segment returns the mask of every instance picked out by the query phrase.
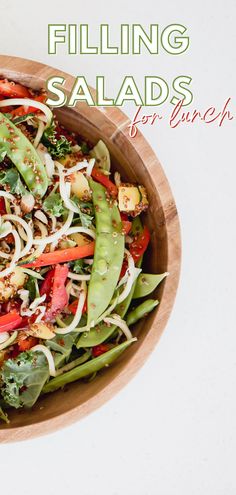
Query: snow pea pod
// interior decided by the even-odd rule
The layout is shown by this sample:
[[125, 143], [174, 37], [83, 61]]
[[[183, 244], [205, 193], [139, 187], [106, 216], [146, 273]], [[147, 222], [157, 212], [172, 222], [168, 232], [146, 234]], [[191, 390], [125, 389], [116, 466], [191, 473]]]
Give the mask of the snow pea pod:
[[122, 231], [122, 224], [119, 211], [116, 205], [110, 203], [106, 196], [106, 190], [101, 184], [97, 183], [90, 179], [89, 181], [93, 196], [93, 202], [95, 210], [96, 224], [96, 238], [94, 258], [88, 292], [88, 325], [90, 325], [98, 319], [101, 314], [105, 311], [113, 296], [119, 277], [124, 256], [124, 248], [125, 240]]
[[14, 164], [18, 170], [32, 194], [36, 196], [43, 197], [48, 187], [48, 181], [45, 168], [37, 152], [31, 143], [21, 131], [6, 117], [0, 112], [0, 145], [1, 151], [5, 152]]
[[159, 275], [157, 274], [153, 274], [141, 273], [138, 277], [133, 296], [133, 299], [144, 297], [152, 293], [155, 289], [160, 283], [168, 274], [167, 272], [164, 273]]
[[133, 342], [137, 339], [131, 339], [115, 347], [103, 354], [61, 375], [49, 381], [43, 388], [43, 393], [47, 393], [52, 392], [64, 386], [69, 383], [73, 382], [90, 375], [93, 373], [98, 371], [104, 367], [110, 365], [115, 359], [119, 357], [122, 352]]
[[[92, 329], [88, 332], [84, 332], [79, 338], [77, 344], [77, 348], [88, 347], [92, 347], [101, 344], [111, 336], [116, 328], [116, 326], [112, 325], [109, 327], [102, 323], [101, 324]], [[136, 280], [129, 294], [125, 300], [121, 303], [117, 305], [114, 311], [117, 314], [123, 319], [128, 310], [132, 299], [136, 284]], [[137, 267], [141, 267], [142, 259], [140, 259], [137, 264]]]
[[126, 322], [128, 326], [132, 325], [142, 318], [144, 317], [150, 312], [159, 304], [159, 300], [148, 299], [139, 305], [134, 309], [128, 313], [127, 317]]

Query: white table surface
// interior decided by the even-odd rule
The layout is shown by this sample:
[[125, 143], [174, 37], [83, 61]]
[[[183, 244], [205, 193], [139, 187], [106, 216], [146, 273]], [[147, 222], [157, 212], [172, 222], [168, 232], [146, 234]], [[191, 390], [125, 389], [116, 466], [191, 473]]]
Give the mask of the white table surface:
[[[181, 280], [175, 306], [161, 341], [137, 376], [110, 402], [82, 421], [54, 434], [24, 443], [0, 446], [0, 491], [6, 495], [29, 495], [77, 493], [84, 495], [235, 495], [236, 402], [235, 397], [236, 373], [235, 284], [235, 178], [235, 122], [230, 122], [221, 128], [199, 124], [172, 130], [165, 123], [144, 129], [144, 134], [153, 147], [162, 163], [176, 199], [182, 228], [183, 256]], [[94, 85], [96, 74], [105, 74], [107, 81], [107, 95], [114, 95], [125, 74], [133, 74], [141, 85], [144, 75], [157, 74], [170, 81], [179, 74], [192, 75], [196, 107], [202, 108], [214, 104], [221, 107], [228, 96], [233, 97], [232, 108], [235, 112], [235, 23], [236, 5], [234, 0], [201, 0], [196, 3], [185, 0], [161, 2], [150, 0], [143, 2], [121, 0], [117, 3], [107, 0], [93, 1], [88, 4], [79, 0], [41, 2], [1, 0], [0, 7], [1, 53], [15, 55], [41, 61], [74, 74], [85, 74], [90, 84]], [[98, 24], [107, 22], [111, 25], [114, 41], [118, 36], [118, 24], [123, 23], [140, 23], [146, 26], [152, 22], [165, 26], [173, 22], [184, 23], [189, 29], [191, 48], [181, 57], [172, 57], [162, 53], [157, 57], [145, 54], [139, 57], [75, 57], [61, 53], [57, 56], [47, 56], [47, 25], [49, 23], [89, 23], [93, 31], [92, 39], [96, 40]], [[132, 115], [134, 107], [125, 109]]]

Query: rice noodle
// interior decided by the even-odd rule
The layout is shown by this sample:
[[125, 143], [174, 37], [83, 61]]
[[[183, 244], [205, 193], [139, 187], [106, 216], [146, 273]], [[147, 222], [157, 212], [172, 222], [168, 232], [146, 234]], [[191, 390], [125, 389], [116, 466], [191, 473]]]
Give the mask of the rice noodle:
[[[0, 239], [4, 238], [5, 237], [10, 233], [11, 233], [12, 229], [12, 224], [10, 222], [6, 221], [5, 223], [3, 222], [1, 226], [0, 224]], [[1, 222], [1, 217], [0, 220]]]
[[46, 126], [47, 128], [50, 124], [52, 120], [53, 116], [52, 112], [48, 106], [40, 102], [33, 99], [25, 98], [11, 98], [4, 100], [0, 101], [0, 108], [8, 106], [18, 106], [31, 107], [36, 108], [42, 111], [45, 115], [47, 119], [47, 123]]
[[120, 316], [116, 314], [112, 314], [110, 317], [106, 317], [104, 320], [104, 322], [110, 324], [118, 326], [123, 332], [128, 340], [130, 340], [132, 339], [132, 335], [129, 328], [124, 320], [122, 320]]
[[[128, 267], [125, 275], [122, 280], [127, 280], [126, 285], [123, 291], [120, 295], [118, 299], [118, 304], [119, 304], [124, 301], [129, 294], [132, 288], [132, 286], [134, 282], [138, 276], [141, 271], [141, 269], [136, 268], [134, 262], [133, 258], [127, 249], [125, 249], [125, 252], [127, 256], [128, 262]], [[121, 284], [120, 282], [119, 287]]]
[[71, 186], [70, 183], [65, 183], [64, 179], [65, 175], [63, 172], [64, 168], [63, 167], [59, 162], [55, 162], [59, 171], [59, 185], [60, 193], [66, 207], [70, 210], [76, 213], [80, 213], [80, 209], [71, 201], [70, 196], [70, 190]]
[[15, 242], [15, 250], [10, 263], [9, 266], [0, 272], [0, 278], [4, 277], [8, 275], [13, 271], [20, 256], [21, 251], [21, 247], [20, 238], [17, 232], [13, 228], [12, 232]]
[[[86, 160], [81, 161], [83, 162], [79, 162], [75, 165], [71, 167], [64, 172], [63, 172], [65, 176], [71, 175], [73, 173], [77, 171], [79, 171], [85, 168], [87, 168], [89, 162]], [[57, 167], [58, 166], [58, 162], [56, 162]], [[64, 170], [63, 166], [62, 169]]]
[[31, 348], [31, 351], [38, 352], [42, 352], [45, 356], [48, 362], [50, 376], [53, 376], [53, 378], [56, 374], [55, 364], [54, 361], [53, 356], [50, 350], [44, 345], [42, 345], [38, 344]]
[[37, 210], [34, 215], [34, 217], [38, 219], [41, 222], [46, 225], [48, 225], [48, 219], [46, 215], [45, 215], [43, 211], [39, 210]]
[[71, 211], [70, 210], [66, 221], [62, 227], [61, 229], [60, 229], [50, 236], [49, 236], [46, 238], [42, 238], [38, 239], [34, 238], [33, 240], [33, 244], [40, 245], [45, 245], [50, 243], [56, 241], [65, 234], [70, 226], [73, 219], [73, 212]]
[[82, 281], [86, 281], [90, 280], [91, 276], [91, 275], [87, 274], [89, 275], [81, 274], [77, 274], [70, 272], [68, 272], [68, 278], [73, 279], [71, 280]]
[[2, 251], [0, 251], [0, 258], [9, 259], [11, 258], [11, 255], [6, 253]]
[[89, 160], [88, 165], [86, 169], [86, 174], [89, 176], [91, 176], [92, 171], [96, 161], [95, 158], [93, 158]]
[[30, 250], [32, 246], [33, 242], [32, 230], [30, 228], [26, 221], [16, 215], [12, 214], [4, 214], [2, 218], [8, 220], [18, 223], [23, 227], [27, 235], [27, 241], [25, 246], [21, 252], [19, 257], [24, 257]]
[[67, 232], [67, 236], [71, 235], [72, 234], [78, 233], [82, 233], [87, 235], [93, 238], [94, 240], [96, 237], [96, 235], [94, 230], [85, 227], [79, 226], [73, 226], [75, 227], [70, 227]]
[[4, 332], [0, 333], [0, 344], [4, 343], [5, 342], [9, 339], [9, 333], [7, 332]]
[[34, 140], [34, 141], [33, 145], [36, 149], [41, 140], [44, 130], [45, 127], [43, 122], [41, 121], [39, 121], [37, 132]]
[[86, 282], [82, 282], [81, 285], [80, 295], [79, 297], [78, 304], [75, 315], [72, 321], [69, 325], [64, 328], [57, 328], [55, 331], [56, 334], [66, 334], [71, 332], [76, 328], [80, 321], [82, 316], [82, 312], [84, 305], [86, 297], [87, 291], [87, 287]]

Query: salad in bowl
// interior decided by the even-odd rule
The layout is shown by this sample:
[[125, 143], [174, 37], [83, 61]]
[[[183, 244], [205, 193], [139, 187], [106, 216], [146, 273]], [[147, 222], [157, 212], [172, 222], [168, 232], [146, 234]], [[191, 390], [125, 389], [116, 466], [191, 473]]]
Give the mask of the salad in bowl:
[[31, 408], [42, 394], [48, 394], [80, 379], [93, 380], [101, 369], [112, 364], [128, 346], [132, 345], [136, 339], [132, 333], [132, 325], [152, 311], [159, 302], [150, 295], [167, 274], [142, 273], [142, 261], [150, 241], [150, 233], [145, 223], [145, 213], [149, 207], [149, 201], [145, 187], [141, 184], [125, 182], [117, 171], [113, 169], [108, 148], [101, 139], [94, 147], [79, 135], [62, 127], [46, 104], [47, 96], [44, 91], [34, 91], [20, 84], [5, 79], [0, 81], [0, 418], [8, 423], [8, 408]]

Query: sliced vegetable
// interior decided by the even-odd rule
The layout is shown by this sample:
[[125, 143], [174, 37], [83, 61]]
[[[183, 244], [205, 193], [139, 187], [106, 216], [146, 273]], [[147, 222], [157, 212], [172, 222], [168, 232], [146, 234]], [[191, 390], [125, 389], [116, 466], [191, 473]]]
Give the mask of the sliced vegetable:
[[71, 191], [75, 196], [81, 200], [86, 201], [88, 201], [91, 197], [91, 192], [88, 181], [83, 173], [79, 171], [78, 171], [71, 175]]
[[109, 351], [110, 348], [108, 344], [99, 344], [101, 345], [94, 346], [92, 349], [92, 353], [93, 357], [97, 357], [103, 354], [108, 351]]
[[45, 278], [41, 285], [39, 290], [40, 294], [40, 296], [44, 296], [42, 295], [46, 294], [46, 298], [45, 300], [47, 303], [50, 299], [52, 290], [53, 281], [55, 270], [54, 268], [53, 268], [46, 273]]
[[15, 311], [13, 311], [9, 313], [2, 316], [0, 316], [0, 333], [15, 330], [13, 329], [18, 328], [22, 320], [22, 317]]
[[29, 267], [40, 267], [57, 264], [58, 263], [62, 263], [90, 256], [94, 254], [95, 244], [94, 242], [90, 242], [89, 244], [55, 251], [48, 253], [44, 253], [39, 256], [38, 259], [22, 264], [22, 266]]
[[6, 214], [6, 210], [5, 201], [4, 197], [0, 197], [0, 215], [2, 215]]
[[119, 207], [120, 211], [134, 211], [138, 205], [141, 199], [140, 191], [139, 191], [138, 187], [132, 186], [120, 186], [119, 188], [118, 195]]
[[29, 350], [38, 343], [38, 339], [36, 337], [30, 336], [28, 338], [22, 339], [18, 341], [18, 347], [20, 352], [23, 352]]
[[4, 302], [9, 300], [16, 292], [19, 288], [24, 286], [27, 277], [26, 276], [23, 271], [21, 267], [15, 267], [13, 272], [10, 274], [8, 278], [0, 278], [0, 302]]
[[[31, 106], [22, 106], [24, 105], [20, 106], [11, 111], [11, 113], [13, 116], [22, 117], [27, 115], [28, 114], [33, 114], [40, 111], [38, 108]], [[41, 102], [44, 103], [46, 98], [46, 96], [42, 94], [42, 95], [37, 96], [35, 97], [31, 97], [29, 94], [29, 97], [37, 102]], [[14, 119], [14, 123], [17, 124], [18, 124], [22, 121], [18, 119]]]
[[[68, 266], [62, 266], [58, 264], [55, 268], [53, 279], [52, 291], [52, 295], [48, 310], [46, 312], [45, 319], [49, 321], [55, 318], [55, 316], [63, 310], [68, 303], [68, 295], [66, 289], [65, 284], [69, 271]], [[49, 336], [45, 338], [50, 338]]]
[[147, 227], [145, 226], [144, 225], [144, 229], [130, 245], [129, 247], [130, 253], [132, 256], [135, 262], [137, 262], [147, 249], [150, 239], [150, 233]]
[[[76, 313], [76, 312], [78, 305], [78, 300], [74, 300], [68, 307], [68, 309], [74, 316]], [[82, 312], [84, 315], [87, 311], [87, 300], [86, 298], [83, 308]]]
[[28, 89], [24, 86], [13, 82], [9, 82], [8, 80], [0, 80], [0, 95], [2, 95], [9, 98], [24, 98], [24, 97], [28, 98], [32, 97]]
[[104, 175], [101, 171], [94, 167], [91, 174], [92, 178], [96, 181], [103, 185], [111, 196], [115, 198], [116, 198], [118, 193], [118, 189], [116, 185], [107, 177], [109, 176]]
[[16, 331], [14, 331], [9, 338], [0, 344], [0, 351], [1, 351], [6, 348], [13, 344], [16, 339], [16, 338], [18, 334], [18, 332]]

